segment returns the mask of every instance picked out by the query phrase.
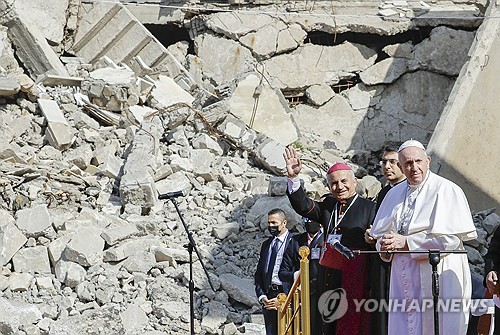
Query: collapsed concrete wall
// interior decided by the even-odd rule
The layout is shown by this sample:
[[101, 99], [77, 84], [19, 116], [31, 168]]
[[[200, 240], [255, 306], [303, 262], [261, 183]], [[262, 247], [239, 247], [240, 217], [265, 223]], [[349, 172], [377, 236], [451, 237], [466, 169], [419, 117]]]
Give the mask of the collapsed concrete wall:
[[497, 18], [500, 14], [500, 1], [493, 1], [486, 15], [492, 18], [485, 21], [478, 32], [478, 36], [470, 52], [470, 60], [463, 69], [451, 94], [449, 101], [437, 126], [429, 145], [433, 158], [432, 165], [438, 173], [453, 180], [462, 186], [474, 210], [481, 210], [489, 208], [499, 208], [500, 202], [500, 190], [494, 181], [498, 179], [498, 170], [496, 158], [498, 154], [498, 144], [500, 140], [498, 129], [500, 122], [498, 110], [500, 99], [496, 89], [498, 85], [498, 75], [500, 71], [500, 22]]
[[[469, 20], [443, 19], [450, 8], [434, 5], [427, 11], [415, 4], [407, 5], [406, 9], [416, 13], [414, 18], [404, 17], [390, 20], [377, 15], [379, 4], [345, 4], [341, 6], [318, 4], [312, 10], [302, 1], [287, 5], [241, 9], [236, 11], [220, 12], [214, 7], [207, 14], [184, 16], [189, 7], [150, 8], [158, 14], [156, 19], [139, 5], [130, 4], [126, 7], [140, 20], [147, 24], [168, 23], [186, 28], [194, 38], [194, 55], [188, 54], [184, 62], [200, 85], [209, 91], [229, 97], [233, 100], [242, 100], [241, 94], [228, 82], [244, 80], [249, 74], [258, 77], [263, 84], [280, 90], [290, 102], [290, 117], [294, 127], [287, 130], [298, 133], [297, 143], [305, 147], [335, 147], [342, 150], [379, 150], [387, 141], [399, 141], [412, 137], [428, 141], [462, 65], [467, 61], [467, 49], [474, 37], [473, 29], [481, 22], [471, 16]], [[263, 102], [258, 94], [251, 96], [245, 93], [248, 98], [246, 124], [254, 127], [250, 120], [261, 120], [269, 125], [273, 121], [264, 110], [272, 108], [258, 105]], [[473, 6], [451, 6], [464, 17], [478, 13], [478, 8]], [[436, 18], [434, 24], [446, 23], [448, 27], [428, 28], [432, 16]], [[231, 114], [242, 115], [239, 108], [231, 107]], [[422, 39], [412, 38], [417, 34], [424, 35]], [[357, 21], [355, 26], [349, 21], [352, 17]], [[272, 131], [265, 130], [265, 134], [272, 137]]]

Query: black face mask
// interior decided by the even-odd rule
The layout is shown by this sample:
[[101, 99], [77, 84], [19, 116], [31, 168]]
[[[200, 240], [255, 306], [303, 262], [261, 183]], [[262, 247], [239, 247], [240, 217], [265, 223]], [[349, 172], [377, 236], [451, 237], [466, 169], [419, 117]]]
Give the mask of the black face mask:
[[278, 226], [269, 226], [268, 229], [269, 233], [273, 236], [275, 236], [275, 237], [279, 235], [280, 231]]
[[310, 234], [316, 234], [320, 229], [320, 223], [312, 221], [307, 221], [304, 223], [306, 231]]

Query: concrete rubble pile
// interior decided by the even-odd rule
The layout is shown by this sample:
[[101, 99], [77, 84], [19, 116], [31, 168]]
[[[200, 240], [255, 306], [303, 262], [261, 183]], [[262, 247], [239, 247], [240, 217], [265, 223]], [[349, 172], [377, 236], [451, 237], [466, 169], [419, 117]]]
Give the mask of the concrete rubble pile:
[[[169, 50], [185, 58], [174, 64], [185, 66], [184, 70], [163, 64], [165, 71], [157, 73], [137, 63], [118, 62], [104, 54], [90, 62], [78, 57], [60, 56], [77, 23], [79, 2], [69, 0], [50, 8], [54, 24], [26, 24], [26, 9], [9, 1], [0, 1], [1, 22], [0, 29], [0, 267], [0, 334], [185, 334], [189, 332], [189, 254], [184, 246], [189, 241], [172, 201], [159, 201], [157, 195], [182, 189], [186, 195], [175, 200], [195, 240], [215, 290], [209, 284], [199, 260], [194, 258], [195, 334], [262, 334], [262, 321], [255, 314], [261, 311], [253, 292], [253, 275], [270, 208], [283, 208], [289, 216], [289, 229], [302, 233], [301, 218], [295, 214], [286, 197], [282, 155], [285, 145], [303, 146], [305, 170], [301, 178], [310, 196], [318, 197], [326, 192], [323, 178], [325, 167], [341, 159], [350, 161], [360, 181], [358, 192], [373, 199], [381, 186], [375, 166], [382, 143], [415, 133], [398, 130], [398, 134], [380, 135], [385, 114], [392, 114], [388, 127], [407, 119], [407, 126], [429, 134], [439, 115], [418, 115], [418, 106], [424, 100], [402, 100], [394, 107], [399, 90], [418, 91], [416, 82], [427, 81], [435, 95], [424, 97], [428, 105], [441, 105], [467, 56], [455, 48], [472, 42], [474, 32], [443, 27], [433, 28], [430, 37], [415, 45], [404, 43], [385, 47], [388, 57], [377, 62], [377, 53], [364, 45], [347, 42], [330, 48], [304, 42], [309, 28], [298, 22], [277, 20], [267, 15], [232, 17], [221, 12], [193, 19], [191, 23], [203, 22], [205, 29], [193, 32], [197, 55]], [[490, 237], [500, 220], [492, 210], [474, 214], [480, 238], [467, 246], [474, 271], [479, 272]], [[308, 102], [297, 105], [289, 104], [282, 92], [291, 89], [304, 91]], [[335, 93], [331, 86], [359, 75], [360, 82], [342, 93]], [[20, 51], [21, 35], [35, 44], [29, 52]], [[233, 68], [221, 66], [236, 52], [242, 54]], [[453, 53], [457, 58], [450, 64], [440, 64], [439, 57]], [[354, 63], [338, 65], [330, 60], [340, 55]], [[337, 130], [318, 124], [318, 119], [331, 119]], [[301, 62], [305, 72], [283, 71]], [[321, 61], [321, 73], [310, 70]], [[370, 114], [363, 126], [352, 120], [362, 121], [366, 114]], [[254, 92], [261, 98], [255, 110]], [[260, 35], [274, 33], [269, 41]], [[64, 33], [47, 36], [54, 29]], [[38, 59], [24, 57], [35, 52]], [[310, 58], [321, 53], [325, 58]], [[428, 125], [423, 131], [419, 121]], [[429, 49], [438, 55], [429, 57]], [[263, 63], [263, 71], [255, 71]]]

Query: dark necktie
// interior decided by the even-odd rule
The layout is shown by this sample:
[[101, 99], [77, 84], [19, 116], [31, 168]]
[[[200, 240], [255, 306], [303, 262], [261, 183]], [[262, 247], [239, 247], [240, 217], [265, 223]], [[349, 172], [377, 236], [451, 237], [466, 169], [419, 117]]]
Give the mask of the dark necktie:
[[271, 285], [272, 276], [275, 263], [277, 255], [281, 241], [277, 238], [275, 238], [272, 243], [271, 252], [265, 275], [265, 284], [268, 289]]

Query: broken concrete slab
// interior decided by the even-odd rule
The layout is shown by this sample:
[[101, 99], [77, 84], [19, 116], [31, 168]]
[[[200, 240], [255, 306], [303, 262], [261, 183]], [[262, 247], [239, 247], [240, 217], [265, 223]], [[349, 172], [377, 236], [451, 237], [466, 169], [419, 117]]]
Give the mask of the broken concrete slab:
[[56, 101], [52, 100], [44, 99], [38, 99], [37, 101], [40, 109], [45, 117], [47, 121], [47, 126], [46, 135], [47, 139], [52, 146], [60, 150], [65, 150], [71, 145], [73, 138], [69, 125], [63, 113], [59, 107]]
[[206, 311], [203, 316], [201, 324], [201, 328], [204, 329], [210, 333], [216, 333], [220, 328], [227, 320], [229, 312], [228, 308], [220, 302], [216, 301], [212, 301], [207, 304], [204, 307]]
[[114, 262], [123, 260], [130, 256], [143, 251], [155, 247], [159, 247], [161, 243], [158, 237], [146, 236], [144, 237], [130, 239], [124, 242], [106, 250], [104, 253], [103, 260], [106, 262]]
[[422, 69], [450, 76], [457, 76], [463, 66], [469, 58], [469, 49], [474, 39], [475, 33], [469, 31], [452, 29], [444, 26], [434, 28], [431, 32], [430, 37], [414, 47], [413, 58], [410, 62], [410, 70]]
[[[391, 141], [398, 138], [418, 138], [424, 142], [429, 138], [443, 108], [446, 103], [447, 97], [453, 86], [453, 81], [449, 77], [426, 71], [416, 71], [418, 72], [405, 74], [392, 85], [384, 89], [380, 96], [380, 100], [369, 113], [370, 117], [366, 119], [361, 128], [357, 130], [358, 134], [362, 135], [363, 139], [381, 148], [385, 141]], [[408, 94], [404, 96], [400, 95], [403, 89]], [[388, 131], [380, 133], [381, 126]]]
[[229, 101], [230, 110], [232, 114], [237, 116], [247, 124], [247, 126], [284, 145], [288, 145], [296, 140], [298, 136], [297, 131], [290, 117], [291, 112], [289, 108], [288, 103], [280, 90], [274, 89], [264, 82], [260, 77], [255, 74], [251, 74], [239, 81], [235, 90]]
[[38, 237], [43, 235], [48, 232], [49, 229], [51, 229], [51, 218], [46, 205], [37, 205], [36, 207], [19, 210], [17, 214], [16, 226], [28, 237]]
[[169, 192], [183, 190], [187, 195], [192, 187], [191, 181], [186, 176], [184, 172], [180, 171], [170, 175], [166, 178], [156, 182], [155, 187], [159, 194], [163, 194]]
[[[303, 132], [307, 132], [315, 136], [311, 138], [316, 138], [323, 143], [317, 143], [314, 145], [322, 145], [327, 140], [334, 142], [337, 148], [343, 150], [348, 150], [353, 142], [358, 141], [360, 135], [358, 129], [366, 114], [366, 110], [354, 111], [346, 98], [337, 93], [331, 100], [321, 107], [314, 108], [304, 105], [300, 105], [295, 108], [296, 112], [294, 115], [295, 123], [300, 124]], [[336, 121], [335, 124], [329, 124], [325, 127], [318, 127], [318, 120], [325, 120], [332, 117], [332, 110]], [[303, 137], [298, 140], [307, 145], [309, 139]]]
[[83, 78], [81, 77], [65, 76], [56, 75], [48, 73], [44, 73], [46, 74], [41, 75], [37, 78], [37, 82], [41, 82], [44, 86], [49, 87], [53, 87], [59, 85], [80, 87], [83, 80]]
[[51, 269], [49, 261], [49, 256], [47, 251], [47, 247], [43, 246], [36, 246], [29, 248], [24, 248], [20, 250], [15, 254], [13, 258], [14, 270], [17, 272], [22, 272], [44, 274], [51, 274]]
[[239, 38], [241, 43], [251, 49], [253, 53], [257, 55], [257, 59], [267, 59], [275, 54], [295, 49], [301, 44], [307, 36], [306, 32], [297, 25], [293, 25], [294, 29], [289, 30], [287, 25], [282, 21], [278, 20], [274, 20], [269, 24], [268, 24], [254, 32], [251, 32]]
[[20, 229], [17, 228], [15, 224], [15, 220], [8, 211], [1, 209], [0, 214], [0, 263], [2, 266], [7, 264], [16, 253], [25, 243], [27, 239], [23, 234]]
[[222, 34], [232, 39], [237, 40], [239, 37], [244, 36], [252, 32], [256, 31], [273, 23], [275, 19], [271, 15], [240, 12], [238, 13], [222, 12], [207, 17], [204, 23], [210, 29], [217, 33]]
[[222, 155], [223, 151], [223, 150], [217, 141], [216, 141], [206, 133], [199, 133], [192, 141], [193, 148], [198, 149], [207, 149], [212, 153], [216, 155]]
[[127, 106], [137, 105], [140, 94], [136, 76], [134, 72], [128, 68], [124, 67], [112, 68], [114, 67], [99, 68], [89, 73], [89, 76], [84, 78], [81, 84], [82, 92], [88, 96], [90, 102], [100, 107], [104, 107], [110, 111], [114, 111], [119, 112]]
[[60, 282], [72, 288], [77, 287], [85, 279], [86, 271], [80, 264], [73, 262], [60, 259], [55, 265], [54, 270], [56, 277]]
[[189, 105], [193, 102], [194, 98], [187, 92], [183, 89], [171, 78], [166, 76], [160, 75], [158, 80], [155, 81], [155, 85], [150, 94], [150, 99], [155, 101], [150, 101], [150, 104], [158, 109], [167, 108], [173, 105], [180, 103], [184, 103]]
[[28, 71], [32, 78], [35, 79], [40, 75], [48, 72], [54, 74], [64, 76], [69, 76], [64, 66], [39, 29], [34, 27], [26, 21], [17, 17], [5, 24], [9, 28], [8, 33], [9, 37], [15, 44], [17, 57], [22, 61], [24, 66]]
[[13, 272], [9, 277], [9, 289], [15, 292], [25, 292], [29, 290], [34, 281], [34, 278], [32, 274], [28, 273], [23, 273]]
[[360, 73], [360, 78], [364, 84], [368, 85], [387, 84], [392, 83], [404, 74], [408, 69], [408, 60], [404, 58], [388, 58], [381, 61], [366, 69]]
[[20, 91], [21, 87], [19, 81], [17, 77], [9, 76], [3, 77], [5, 76], [0, 76], [0, 96], [12, 96], [16, 94]]
[[[63, 41], [66, 25], [69, 0], [64, 0], [52, 2], [42, 2], [35, 0], [27, 0], [23, 1], [14, 1], [14, 8], [16, 12], [24, 21], [28, 22], [39, 30], [47, 40], [54, 44], [58, 44]], [[33, 13], [37, 13], [37, 15], [33, 15]]]
[[116, 179], [120, 177], [122, 172], [124, 161], [123, 159], [112, 154], [108, 154], [104, 156], [104, 160], [103, 161], [98, 167], [102, 174], [110, 178]]
[[228, 116], [224, 120], [217, 128], [226, 136], [245, 149], [254, 149], [257, 137], [257, 133], [251, 128], [247, 128], [245, 122], [239, 119], [234, 117]]
[[388, 56], [398, 58], [404, 58], [409, 59], [412, 57], [413, 45], [410, 41], [405, 43], [395, 44], [386, 46], [382, 49]]
[[282, 156], [285, 148], [285, 145], [271, 139], [267, 139], [260, 143], [256, 149], [257, 155], [256, 160], [261, 164], [267, 169], [278, 175], [282, 175], [286, 167]]
[[255, 296], [254, 285], [253, 280], [246, 278], [241, 278], [233, 274], [223, 274], [218, 278], [220, 279], [222, 288], [227, 292], [230, 297], [248, 306], [258, 306], [259, 302]]
[[102, 263], [102, 261], [105, 242], [101, 237], [102, 229], [95, 227], [84, 227], [79, 230], [73, 235], [71, 240], [67, 245], [63, 253], [65, 259], [79, 264], [83, 266], [90, 266]]
[[306, 44], [290, 54], [278, 55], [264, 62], [266, 77], [271, 86], [282, 89], [301, 88], [325, 83], [331, 85], [336, 83], [351, 72], [361, 72], [375, 63], [377, 56], [375, 51], [363, 45], [346, 42], [336, 46], [325, 46]]
[[306, 95], [308, 99], [313, 105], [320, 106], [324, 104], [332, 98], [335, 94], [333, 90], [330, 85], [324, 84], [320, 84], [316, 85], [313, 85], [306, 89]]
[[3, 26], [0, 26], [0, 64], [2, 64], [0, 70], [0, 74], [6, 75], [7, 74], [18, 74], [22, 72], [20, 68], [14, 55], [13, 49], [12, 49], [10, 40], [8, 37], [7, 28]]
[[[239, 43], [225, 38], [221, 38], [211, 35], [200, 35], [195, 38], [195, 45], [197, 49], [197, 53], [202, 63], [203, 72], [207, 77], [212, 79], [217, 84], [221, 84], [230, 81], [246, 72], [252, 71], [254, 67], [255, 61], [250, 51]], [[224, 63], [224, 68], [219, 65]], [[224, 53], [219, 51], [224, 49]]]
[[109, 229], [102, 232], [101, 237], [105, 240], [108, 245], [112, 246], [116, 244], [121, 241], [133, 236], [139, 235], [139, 231], [135, 224], [126, 224], [122, 225]]
[[134, 124], [139, 125], [143, 122], [144, 118], [157, 112], [157, 110], [149, 107], [147, 106], [143, 106], [135, 105], [129, 107], [129, 111], [133, 122]]
[[159, 150], [160, 126], [149, 122], [143, 126], [148, 130], [139, 130], [135, 135], [130, 152], [123, 167], [123, 173], [120, 184], [120, 198], [123, 205], [128, 204], [132, 204], [137, 205], [146, 210], [154, 206], [157, 200], [157, 195], [155, 185], [154, 176], [156, 168], [162, 159], [161, 153]]
[[359, 84], [342, 92], [341, 95], [347, 98], [353, 110], [366, 110], [370, 106], [375, 105], [376, 103], [374, 98], [372, 94], [373, 90], [369, 88], [362, 84]]

